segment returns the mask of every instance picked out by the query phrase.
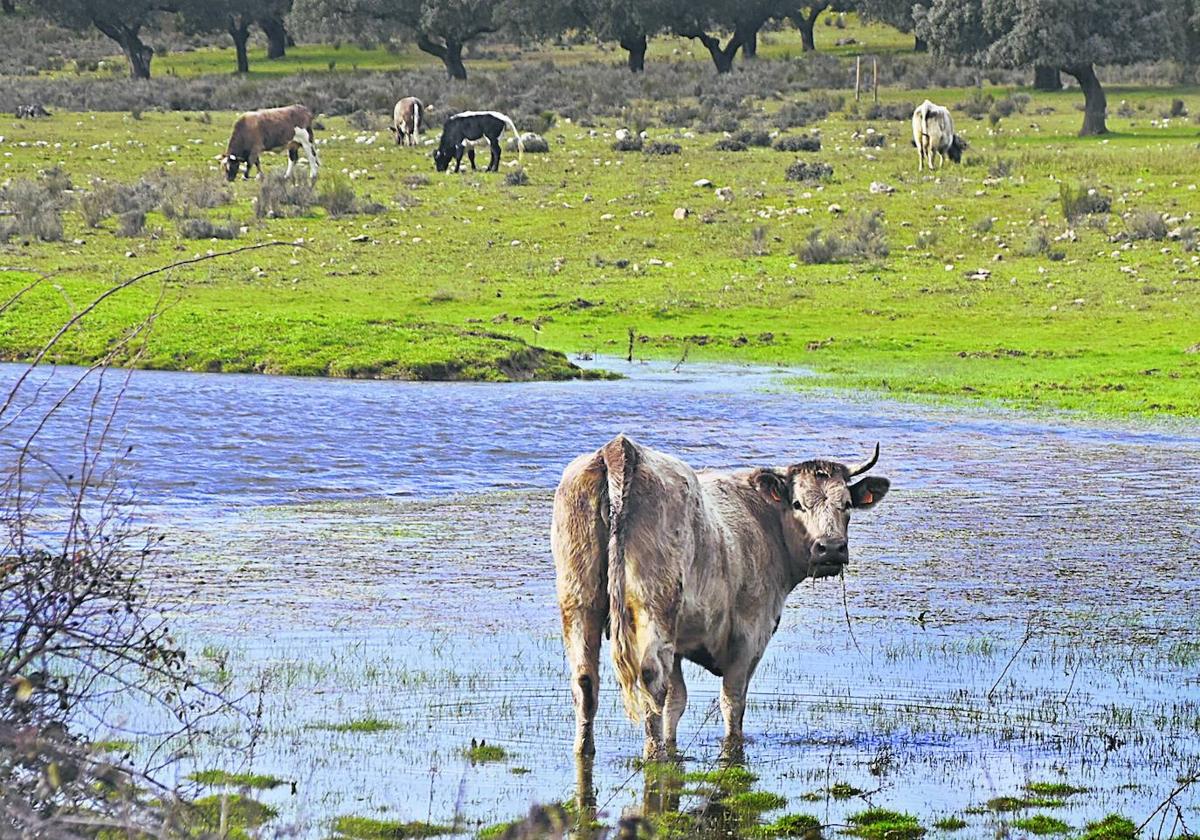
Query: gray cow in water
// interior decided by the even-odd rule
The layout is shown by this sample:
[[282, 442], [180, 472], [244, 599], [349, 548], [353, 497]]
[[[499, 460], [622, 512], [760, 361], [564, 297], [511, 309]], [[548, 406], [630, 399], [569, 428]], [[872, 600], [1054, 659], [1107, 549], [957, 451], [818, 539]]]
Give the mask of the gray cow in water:
[[697, 472], [678, 459], [619, 435], [599, 450], [576, 458], [565, 470], [555, 496], [551, 536], [557, 574], [557, 589], [577, 722], [575, 750], [582, 755], [594, 754], [593, 724], [598, 702], [598, 665], [602, 631], [610, 625], [615, 670], [628, 716], [645, 724], [645, 757], [660, 760], [674, 751], [677, 726], [688, 698], [680, 664], [686, 658], [722, 678], [721, 702], [728, 748], [739, 748], [749, 680], [778, 624], [788, 593], [804, 579], [838, 575], [849, 561], [847, 537], [851, 509], [870, 509], [882, 499], [891, 485], [885, 477], [852, 479], [873, 467], [880, 453], [854, 468], [823, 460], [804, 461], [785, 468], [762, 468], [739, 472]]

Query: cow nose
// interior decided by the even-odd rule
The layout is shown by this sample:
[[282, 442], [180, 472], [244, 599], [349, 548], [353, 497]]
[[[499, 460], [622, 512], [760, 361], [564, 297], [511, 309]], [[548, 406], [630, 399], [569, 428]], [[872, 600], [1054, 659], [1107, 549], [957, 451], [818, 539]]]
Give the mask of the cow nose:
[[813, 550], [814, 556], [817, 561], [825, 563], [839, 563], [846, 564], [848, 560], [848, 548], [846, 540], [835, 538], [824, 538], [816, 541]]

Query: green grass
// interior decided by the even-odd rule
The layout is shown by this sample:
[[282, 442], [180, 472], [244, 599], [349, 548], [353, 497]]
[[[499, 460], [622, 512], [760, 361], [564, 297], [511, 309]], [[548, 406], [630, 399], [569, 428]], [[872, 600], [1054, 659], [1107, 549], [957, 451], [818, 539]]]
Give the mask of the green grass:
[[742, 791], [722, 798], [722, 802], [733, 811], [745, 814], [757, 814], [785, 807], [787, 803], [787, 799], [781, 795], [766, 791]]
[[257, 789], [269, 789], [286, 784], [285, 780], [269, 775], [246, 773], [231, 773], [215, 769], [194, 772], [187, 777], [191, 780], [209, 786], [222, 786], [243, 787]]
[[993, 798], [986, 803], [986, 809], [995, 812], [1010, 812], [1038, 807], [1047, 808], [1061, 807], [1066, 803], [1061, 799], [1042, 797], [1026, 797], [1003, 796]]
[[1135, 840], [1138, 836], [1137, 827], [1131, 820], [1116, 814], [1110, 814], [1101, 820], [1088, 823], [1084, 829], [1081, 840]]
[[1078, 793], [1085, 793], [1089, 789], [1062, 782], [1032, 782], [1026, 786], [1026, 790], [1038, 796], [1059, 798]]
[[954, 815], [950, 815], [939, 819], [934, 822], [933, 826], [938, 829], [944, 831], [958, 831], [968, 826], [968, 822], [960, 816]]
[[214, 832], [220, 829], [224, 813], [227, 840], [242, 840], [255, 834], [255, 830], [277, 816], [277, 809], [251, 798], [238, 795], [214, 795], [196, 800], [192, 804], [193, 814], [197, 827], [203, 831]]
[[857, 796], [864, 791], [848, 783], [842, 782], [838, 782], [831, 786], [829, 791], [831, 796], [835, 799], [839, 800], [848, 799]]
[[344, 816], [336, 819], [333, 826], [335, 836], [352, 840], [405, 840], [405, 838], [422, 838], [452, 833], [452, 828], [419, 821], [402, 822], [398, 821], [388, 821], [356, 816]]
[[871, 840], [912, 840], [923, 836], [926, 831], [913, 816], [881, 808], [872, 808], [849, 816], [848, 820], [854, 826], [845, 833]]
[[[210, 212], [250, 228], [233, 244], [304, 239], [304, 246], [269, 249], [175, 271], [113, 296], [66, 338], [51, 358], [62, 363], [94, 361], [161, 299], [166, 304], [140, 356], [124, 353], [120, 361], [153, 368], [419, 379], [555, 378], [572, 375], [559, 351], [624, 355], [632, 328], [638, 357], [746, 362], [805, 366], [819, 375], [798, 381], [800, 388], [853, 388], [895, 397], [942, 402], [994, 401], [1025, 408], [1065, 408], [1105, 415], [1200, 415], [1200, 331], [1200, 267], [1178, 242], [1110, 242], [1125, 224], [1114, 212], [1107, 232], [1076, 223], [1073, 238], [1051, 243], [1062, 260], [1022, 254], [1034, 228], [1041, 224], [1050, 240], [1066, 231], [1055, 180], [1098, 183], [1114, 196], [1115, 213], [1150, 210], [1180, 215], [1195, 203], [1194, 125], [1149, 128], [1148, 117], [1176, 96], [1200, 112], [1197, 88], [1112, 88], [1108, 98], [1150, 103], [1147, 114], [1109, 121], [1118, 133], [1106, 138], [1078, 138], [1077, 93], [1035, 94], [1027, 112], [1003, 120], [997, 130], [955, 114], [972, 145], [963, 165], [918, 177], [904, 122], [874, 122], [890, 139], [882, 149], [865, 149], [851, 135], [871, 124], [848, 104], [819, 125], [834, 169], [833, 180], [819, 189], [784, 181], [783, 170], [796, 157], [765, 148], [726, 154], [712, 149], [716, 134], [677, 139], [684, 154], [663, 158], [611, 152], [610, 140], [562, 123], [547, 133], [553, 153], [525, 156], [531, 186], [510, 189], [491, 175], [434, 176], [425, 150], [353, 142], [358, 133], [339, 118], [326, 118], [325, 172], [354, 171], [358, 193], [388, 206], [380, 216], [329, 219], [319, 207], [298, 218], [257, 221], [253, 214], [254, 182], [233, 185], [234, 204]], [[9, 178], [61, 165], [81, 190], [93, 176], [128, 182], [171, 161], [170, 171], [217, 179], [213, 157], [223, 146], [233, 114], [215, 114], [210, 124], [184, 113], [60, 114], [36, 124], [0, 119]], [[0, 359], [27, 359], [79, 304], [134, 273], [230, 244], [179, 239], [172, 222], [152, 212], [146, 227], [158, 237], [120, 238], [111, 219], [90, 230], [73, 208], [66, 213], [66, 242], [0, 245], [2, 261], [54, 273], [0, 318]], [[890, 256], [872, 263], [805, 265], [791, 253], [813, 227], [839, 229], [830, 206], [883, 211]], [[887, 100], [960, 102], [963, 91], [887, 91]], [[700, 176], [735, 189], [732, 203], [691, 185]], [[28, 273], [0, 273], [4, 299], [32, 279]], [[869, 193], [873, 180], [896, 187], [890, 196]], [[676, 206], [694, 211], [682, 223], [671, 218]], [[412, 173], [428, 175], [427, 185], [406, 186]], [[280, 168], [280, 156], [267, 155], [267, 169]], [[1011, 174], [988, 177], [1001, 161]]]
[[364, 718], [340, 723], [319, 724], [312, 726], [314, 728], [337, 732], [350, 733], [360, 733], [371, 734], [390, 730], [396, 728], [396, 724], [391, 722], [373, 718]]
[[1038, 836], [1064, 834], [1071, 832], [1071, 826], [1062, 820], [1043, 814], [1037, 814], [1027, 817], [1020, 818], [1013, 821], [1013, 826]]
[[473, 763], [486, 763], [504, 761], [509, 755], [501, 746], [482, 743], [478, 744], [474, 744], [463, 749], [463, 754]]
[[820, 838], [822, 822], [817, 818], [808, 814], [788, 814], [780, 817], [772, 823], [759, 827], [754, 831], [755, 836], [768, 837], [785, 837]]

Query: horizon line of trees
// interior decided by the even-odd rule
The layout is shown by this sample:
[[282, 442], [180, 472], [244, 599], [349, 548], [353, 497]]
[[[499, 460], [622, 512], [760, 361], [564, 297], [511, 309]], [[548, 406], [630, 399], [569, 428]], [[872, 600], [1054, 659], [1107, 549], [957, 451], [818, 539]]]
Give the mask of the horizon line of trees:
[[947, 60], [982, 67], [1032, 68], [1037, 89], [1060, 90], [1062, 73], [1074, 77], [1085, 96], [1083, 135], [1106, 133], [1106, 96], [1094, 69], [1097, 64], [1127, 64], [1160, 59], [1200, 62], [1200, 0], [927, 0], [915, 4], [910, 0], [0, 0], [1, 11], [14, 14], [18, 4], [58, 24], [79, 29], [94, 28], [119, 44], [134, 79], [149, 79], [153, 51], [142, 39], [142, 32], [161, 16], [173, 16], [185, 33], [227, 32], [234, 43], [238, 73], [249, 72], [248, 43], [254, 26], [268, 37], [268, 59], [285, 56], [292, 27], [316, 40], [346, 37], [368, 37], [377, 42], [404, 38], [442, 61], [450, 78], [467, 79], [463, 48], [485, 36], [502, 33], [519, 40], [553, 38], [572, 31], [617, 44], [627, 52], [626, 65], [631, 72], [643, 72], [649, 40], [663, 33], [696, 40], [707, 50], [718, 73], [729, 73], [739, 52], [745, 62], [756, 59], [759, 34], [770, 25], [796, 27], [805, 51], [815, 50], [814, 26], [823, 13], [857, 11], [863, 19], [886, 24], [914, 36], [914, 48]]

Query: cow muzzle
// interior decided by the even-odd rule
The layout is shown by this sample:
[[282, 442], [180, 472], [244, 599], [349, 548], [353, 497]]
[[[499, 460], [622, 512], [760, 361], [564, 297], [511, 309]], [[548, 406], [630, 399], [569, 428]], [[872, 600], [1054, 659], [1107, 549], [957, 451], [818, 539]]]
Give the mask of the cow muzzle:
[[826, 536], [816, 539], [811, 547], [810, 558], [814, 577], [823, 577], [839, 574], [849, 562], [848, 544], [845, 538], [834, 536]]

